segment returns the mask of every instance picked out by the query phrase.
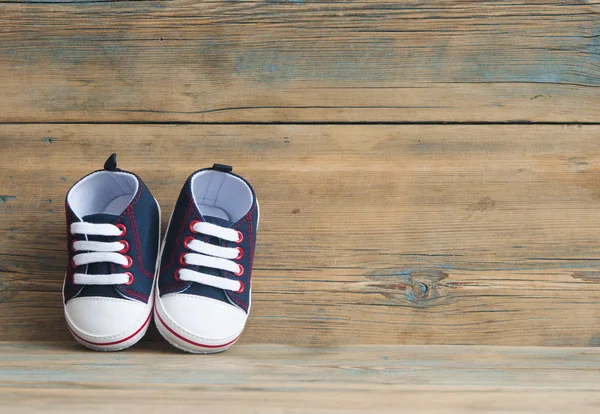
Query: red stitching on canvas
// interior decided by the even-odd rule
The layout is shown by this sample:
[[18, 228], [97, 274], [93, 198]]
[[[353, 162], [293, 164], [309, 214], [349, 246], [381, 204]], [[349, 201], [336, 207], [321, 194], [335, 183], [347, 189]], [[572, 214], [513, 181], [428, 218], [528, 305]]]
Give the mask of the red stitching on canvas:
[[168, 264], [164, 265], [161, 266], [161, 270], [164, 269], [171, 267], [173, 265], [174, 259], [176, 256], [177, 245], [178, 247], [180, 242], [183, 232], [188, 221], [192, 208], [191, 204], [188, 204], [188, 207], [185, 214], [183, 222], [184, 224], [180, 226], [180, 228], [172, 251], [170, 260]]
[[251, 270], [253, 268], [254, 250], [254, 244], [253, 233], [252, 220], [253, 222], [252, 216], [249, 216], [247, 220], [248, 226], [248, 233], [250, 252], [250, 266]]
[[133, 215], [132, 211], [128, 211], [127, 214], [128, 216], [133, 229], [132, 228], [132, 232], [134, 239], [134, 240], [136, 247], [136, 252], [140, 266], [140, 268], [142, 264], [141, 247], [141, 242], [138, 237], [137, 230], [137, 224]]
[[[132, 214], [134, 205], [140, 198], [143, 192], [143, 188], [144, 186], [142, 181], [136, 174], [128, 173], [131, 175], [135, 176], [140, 183], [138, 193], [128, 207], [118, 218], [117, 222], [120, 222], [127, 213], [134, 227], [134, 240], [136, 244], [136, 250], [138, 254], [139, 265], [138, 267], [142, 274], [146, 275], [148, 277], [152, 278], [155, 276], [143, 268], [143, 262], [141, 258], [141, 244], [139, 239], [139, 235], [137, 231], [137, 225]], [[71, 244], [71, 239], [74, 238], [70, 233], [69, 223], [74, 221], [75, 216], [71, 211], [70, 206], [67, 200], [65, 200], [65, 209], [67, 217], [67, 243], [69, 248]], [[69, 285], [69, 293], [65, 292], [66, 299], [72, 298], [77, 291], [74, 285]], [[75, 272], [68, 268], [66, 276], [68, 279]], [[111, 273], [116, 273], [115, 264], [110, 264]], [[69, 250], [69, 261], [71, 258], [71, 253]], [[145, 296], [146, 303], [149, 297]], [[138, 292], [139, 296], [144, 294]], [[129, 293], [133, 296], [135, 294]]]
[[179, 290], [184, 287], [188, 283], [186, 282], [178, 284], [170, 284], [160, 288], [160, 294], [162, 295], [166, 293], [168, 293]]
[[134, 174], [130, 174], [137, 178], [139, 182], [139, 190], [137, 195], [126, 210], [122, 213], [121, 214], [118, 219], [117, 222], [121, 221], [125, 214], [127, 214], [131, 211], [132, 211], [135, 204], [138, 201], [142, 194], [143, 190], [143, 183], [141, 179], [136, 175]]
[[131, 296], [142, 300], [146, 302], [148, 301], [148, 296], [140, 292], [135, 291], [131, 289], [129, 289], [125, 291], [125, 293]]
[[[254, 253], [254, 240], [252, 236], [252, 228], [253, 214], [257, 207], [255, 203], [250, 210], [237, 224], [232, 227], [235, 229], [239, 229], [243, 222], [246, 222], [248, 226], [248, 237], [250, 252], [250, 270], [248, 280], [251, 284], [251, 277], [253, 265]], [[231, 299], [245, 310], [247, 310], [248, 305], [244, 301], [237, 297], [230, 297]], [[234, 295], [237, 293], [233, 292], [231, 293]]]
[[75, 271], [70, 264], [74, 254], [71, 250], [71, 244], [75, 237], [71, 235], [70, 228], [70, 223], [75, 222], [75, 216], [70, 207], [69, 203], [65, 200], [66, 225], [67, 243], [68, 262], [69, 264], [66, 272], [65, 279], [65, 300], [68, 300], [75, 296], [75, 295], [80, 289], [72, 283], [73, 273], [74, 275]]
[[132, 211], [129, 211], [128, 215], [133, 228], [134, 239], [136, 246], [136, 251], [138, 258], [139, 263], [138, 267], [142, 274], [146, 275], [148, 277], [152, 278], [155, 276], [150, 272], [145, 269], [143, 263], [141, 249], [141, 240], [139, 236], [137, 223]]
[[247, 311], [247, 304], [243, 301], [235, 297], [231, 299], [243, 308], [243, 309]]

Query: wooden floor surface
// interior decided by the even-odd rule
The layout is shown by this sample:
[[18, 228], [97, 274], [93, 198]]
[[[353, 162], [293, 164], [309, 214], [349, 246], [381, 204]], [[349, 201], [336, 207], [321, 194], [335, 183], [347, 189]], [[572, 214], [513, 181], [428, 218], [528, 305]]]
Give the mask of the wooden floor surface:
[[303, 348], [273, 345], [240, 345], [222, 354], [203, 356], [184, 355], [164, 343], [146, 344], [122, 353], [100, 353], [84, 350], [72, 343], [7, 343], [0, 343], [0, 397], [2, 413], [61, 413], [67, 411], [103, 413], [122, 412], [135, 413], [186, 412], [193, 411], [229, 413], [428, 413], [526, 413], [597, 413], [600, 409], [600, 348], [569, 348], [418, 346], [350, 346], [326, 348]]

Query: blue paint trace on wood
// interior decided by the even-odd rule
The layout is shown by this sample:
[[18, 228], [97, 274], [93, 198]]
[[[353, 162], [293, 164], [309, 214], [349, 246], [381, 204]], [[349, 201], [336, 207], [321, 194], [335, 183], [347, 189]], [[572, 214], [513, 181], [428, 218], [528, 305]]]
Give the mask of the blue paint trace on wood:
[[374, 273], [368, 277], [375, 282], [372, 286], [388, 299], [399, 301], [405, 299], [414, 304], [420, 306], [428, 302], [432, 302], [440, 296], [437, 289], [440, 281], [450, 276], [438, 268], [441, 267], [446, 269], [453, 268], [452, 265], [442, 265], [435, 268], [429, 267], [421, 269], [397, 270], [392, 270]]
[[591, 58], [595, 61], [600, 61], [600, 26], [598, 26], [592, 35], [592, 39], [591, 46], [589, 52]]
[[17, 197], [15, 196], [4, 195], [0, 195], [0, 204], [2, 204], [8, 201], [16, 200]]

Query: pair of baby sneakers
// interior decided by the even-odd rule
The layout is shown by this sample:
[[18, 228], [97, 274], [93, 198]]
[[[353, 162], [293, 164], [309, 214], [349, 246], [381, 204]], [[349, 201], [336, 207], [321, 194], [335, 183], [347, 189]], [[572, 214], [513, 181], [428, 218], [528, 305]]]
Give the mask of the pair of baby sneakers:
[[66, 196], [66, 215], [69, 264], [63, 287], [64, 312], [69, 329], [79, 343], [94, 350], [113, 351], [125, 349], [140, 340], [147, 330], [153, 313], [157, 328], [164, 338], [177, 348], [194, 353], [211, 353], [225, 350], [238, 340], [246, 323], [251, 303], [251, 275], [259, 216], [259, 206], [253, 189], [247, 181], [232, 172], [232, 167], [218, 164], [195, 172], [185, 182], [175, 206], [162, 245], [160, 226], [161, 214], [159, 204], [138, 175], [117, 168], [116, 157], [114, 153], [106, 162], [103, 170], [92, 172], [73, 185]]

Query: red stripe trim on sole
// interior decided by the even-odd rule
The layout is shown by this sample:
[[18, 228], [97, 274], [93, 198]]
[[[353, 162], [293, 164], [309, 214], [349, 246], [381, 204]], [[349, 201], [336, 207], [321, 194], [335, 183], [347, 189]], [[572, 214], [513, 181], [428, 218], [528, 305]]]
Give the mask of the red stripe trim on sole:
[[181, 335], [176, 332], [167, 325], [162, 319], [157, 309], [155, 314], [162, 326], [163, 326], [172, 334], [178, 338], [184, 341], [193, 345], [201, 348], [214, 349], [225, 347], [232, 344], [238, 340], [241, 334], [237, 337], [231, 341], [224, 344], [218, 345], [207, 345], [198, 343], [188, 339]]
[[86, 343], [97, 346], [107, 346], [114, 345], [125, 342], [131, 339], [140, 333], [146, 326], [149, 322], [152, 316], [152, 312], [150, 312], [149, 316], [139, 329], [135, 330], [137, 331], [125, 338], [117, 341], [112, 342], [100, 343], [89, 341], [83, 338], [78, 335], [72, 330], [70, 326], [68, 326], [71, 333], [75, 336], [80, 340]]

